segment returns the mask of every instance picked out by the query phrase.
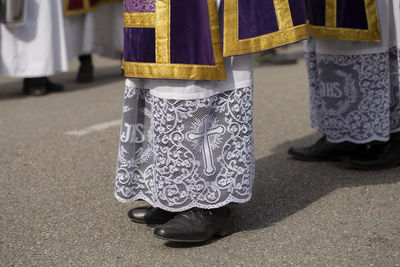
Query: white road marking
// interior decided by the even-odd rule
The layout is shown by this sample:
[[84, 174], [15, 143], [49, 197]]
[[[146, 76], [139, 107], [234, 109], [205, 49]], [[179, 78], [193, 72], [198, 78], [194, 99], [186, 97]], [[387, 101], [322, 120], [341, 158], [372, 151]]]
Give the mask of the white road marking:
[[113, 127], [120, 126], [121, 122], [121, 120], [113, 120], [115, 121], [111, 121], [94, 125], [88, 127], [80, 130], [76, 130], [67, 132], [64, 134], [70, 135], [83, 136], [89, 134], [93, 132], [105, 130]]

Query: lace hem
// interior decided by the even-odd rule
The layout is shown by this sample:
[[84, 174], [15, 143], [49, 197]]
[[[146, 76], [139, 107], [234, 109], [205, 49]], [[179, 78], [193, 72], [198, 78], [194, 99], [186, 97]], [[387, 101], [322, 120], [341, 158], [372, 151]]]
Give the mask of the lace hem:
[[185, 210], [193, 207], [210, 208], [219, 207], [231, 202], [242, 203], [250, 200], [254, 176], [255, 167], [254, 158], [254, 141], [252, 121], [253, 117], [253, 92], [252, 87], [247, 87], [225, 92], [205, 99], [187, 100], [175, 100], [158, 98], [150, 94], [149, 90], [134, 88], [126, 86], [124, 100], [115, 188], [115, 197], [122, 202], [129, 202], [140, 199], [144, 199], [153, 205], [172, 211]]
[[373, 141], [388, 141], [391, 133], [400, 130], [400, 87], [399, 65], [400, 51], [396, 46], [385, 53], [362, 55], [328, 55], [311, 52], [305, 53], [309, 75], [311, 120], [312, 127], [324, 133], [330, 142], [342, 142], [347, 141], [355, 143], [365, 143]]
[[125, 199], [121, 198], [116, 194], [114, 194], [115, 199], [120, 202], [123, 203], [130, 203], [136, 201], [141, 201], [139, 200], [145, 201], [153, 207], [156, 207], [167, 211], [174, 212], [180, 212], [188, 210], [193, 208], [210, 209], [214, 209], [222, 207], [232, 203], [242, 204], [247, 202], [251, 200], [252, 196], [251, 192], [248, 197], [244, 199], [239, 199], [232, 197], [230, 197], [224, 201], [218, 203], [213, 205], [206, 205], [199, 203], [191, 203], [190, 205], [180, 208], [173, 208], [166, 206], [159, 202], [155, 202], [151, 199], [145, 196], [145, 195], [141, 193], [139, 194], [133, 198], [129, 199]]
[[[336, 143], [349, 142], [357, 144], [364, 144], [375, 141], [384, 142], [386, 142], [390, 140], [390, 136], [386, 138], [385, 136], [385, 138], [378, 136], [371, 136], [371, 137], [367, 139], [359, 140], [352, 138], [348, 136], [344, 137], [341, 139], [332, 139], [327, 135], [320, 129], [317, 127], [313, 125], [311, 125], [312, 128], [317, 130], [322, 133], [326, 135], [328, 141], [332, 143]], [[400, 132], [400, 128], [393, 130], [390, 132], [391, 134]]]

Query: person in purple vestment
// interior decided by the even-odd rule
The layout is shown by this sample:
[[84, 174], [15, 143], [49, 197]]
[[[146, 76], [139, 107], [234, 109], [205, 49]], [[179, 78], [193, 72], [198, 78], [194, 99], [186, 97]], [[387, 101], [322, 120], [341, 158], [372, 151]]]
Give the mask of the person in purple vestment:
[[[127, 215], [136, 223], [159, 224], [153, 232], [156, 237], [170, 241], [185, 242], [202, 242], [214, 236], [227, 236], [233, 231], [233, 215], [230, 204], [247, 202], [251, 199], [255, 170], [253, 124], [253, 53], [305, 39], [305, 9], [299, 1], [291, 1], [290, 8], [285, 0], [280, 8], [287, 9], [292, 8], [292, 16], [279, 16], [284, 22], [279, 25], [274, 6], [281, 2], [259, 0], [253, 1], [256, 6], [240, 1], [241, 14], [240, 35], [235, 34], [223, 37], [229, 32], [222, 28], [234, 26], [222, 21], [226, 18], [235, 21], [234, 12], [227, 14], [229, 9], [239, 8], [231, 1], [225, 1], [223, 9], [220, 0], [162, 1], [150, 0], [124, 0], [125, 13], [124, 68], [126, 80], [115, 187], [115, 198], [124, 203], [140, 200], [146, 201], [150, 206], [132, 208]], [[260, 39], [252, 46], [245, 43]], [[256, 7], [263, 8], [266, 12], [257, 12]], [[281, 27], [286, 33], [280, 35]]]
[[[344, 161], [348, 166], [358, 169], [375, 170], [393, 167], [400, 164], [400, 74], [400, 0], [379, 0], [377, 4], [381, 29], [381, 42], [361, 42], [312, 38], [305, 44], [305, 49], [310, 85], [311, 122], [313, 127], [323, 133], [321, 139], [314, 145], [307, 147], [293, 147], [288, 151], [295, 159], [310, 161], [333, 160]], [[362, 17], [355, 17], [358, 24], [363, 21]]]
[[[250, 199], [254, 175], [254, 160], [252, 118], [253, 69], [252, 56], [227, 57], [224, 61], [228, 77], [227, 81], [175, 80], [126, 78], [115, 195], [120, 202], [130, 202], [136, 200], [144, 200], [152, 206], [131, 209], [127, 215], [135, 222], [159, 225], [155, 228], [154, 236], [171, 241], [192, 242], [203, 242], [215, 235], [225, 236], [231, 233], [233, 228], [233, 216], [229, 203], [244, 203]], [[125, 1], [125, 9], [131, 11], [151, 11], [154, 7], [154, 1], [135, 1]], [[128, 51], [124, 51], [127, 59]]]

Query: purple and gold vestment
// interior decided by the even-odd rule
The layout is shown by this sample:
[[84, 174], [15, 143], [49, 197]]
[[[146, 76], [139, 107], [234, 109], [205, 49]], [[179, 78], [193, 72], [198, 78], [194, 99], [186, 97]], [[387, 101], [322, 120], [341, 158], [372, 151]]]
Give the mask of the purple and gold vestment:
[[[324, 13], [330, 10], [329, 0], [307, 12], [307, 0], [226, 0], [221, 3], [217, 0], [125, 0], [124, 59], [123, 66], [127, 77], [126, 81], [115, 189], [115, 197], [123, 203], [143, 199], [154, 207], [175, 212], [196, 208], [214, 209], [231, 203], [244, 203], [251, 198], [254, 178], [253, 95], [252, 61], [245, 55], [306, 39], [314, 21], [307, 22], [316, 11]], [[332, 25], [328, 23], [323, 29], [330, 28], [340, 33], [342, 24]], [[244, 64], [235, 64], [241, 59]], [[338, 39], [347, 37], [338, 35]], [[320, 30], [314, 34], [322, 34]]]
[[179, 79], [202, 80], [226, 80], [226, 75], [222, 57], [248, 54], [292, 43], [307, 38], [305, 2], [296, 0], [285, 1], [275, 0], [253, 0], [223, 1], [222, 12], [218, 14], [215, 0], [193, 0], [189, 1], [177, 0], [124, 0], [125, 35], [123, 68], [127, 77]]
[[270, 49], [296, 42], [307, 38], [309, 34], [319, 37], [366, 41], [379, 41], [379, 26], [375, 0], [356, 0], [351, 2], [343, 0], [226, 0], [222, 2], [222, 12], [218, 13], [214, 0], [124, 0], [124, 21], [125, 25], [124, 58], [123, 67], [127, 77], [202, 80], [225, 80], [226, 76], [223, 61], [223, 57], [248, 54]]
[[307, 2], [308, 33], [314, 37], [334, 39], [354, 41], [359, 41], [376, 42], [380, 41], [380, 29], [377, 5], [376, 0], [317, 0], [306, 0]]

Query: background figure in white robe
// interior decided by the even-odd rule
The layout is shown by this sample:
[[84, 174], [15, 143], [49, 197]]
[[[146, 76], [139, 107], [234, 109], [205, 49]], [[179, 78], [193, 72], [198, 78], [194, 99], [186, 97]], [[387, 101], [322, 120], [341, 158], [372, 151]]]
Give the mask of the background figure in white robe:
[[382, 39], [380, 43], [369, 43], [322, 39], [316, 38], [310, 39], [305, 45], [305, 53], [307, 61], [310, 85], [311, 122], [313, 127], [323, 133], [324, 137], [311, 147], [291, 148], [289, 152], [298, 160], [325, 160], [340, 159], [345, 161], [353, 167], [364, 169], [378, 169], [391, 167], [400, 163], [400, 143], [399, 139], [400, 125], [400, 94], [399, 90], [400, 48], [400, 0], [377, 0]]
[[101, 4], [92, 11], [85, 14], [77, 15], [69, 15], [65, 17], [65, 23], [68, 57], [70, 60], [78, 56], [81, 63], [77, 77], [77, 82], [91, 82], [94, 78], [91, 54], [94, 53], [106, 57], [122, 59], [123, 45], [123, 7], [122, 2]]
[[27, 0], [27, 22], [20, 26], [15, 26], [0, 24], [0, 48], [1, 52], [0, 61], [0, 71], [3, 75], [11, 77], [19, 77], [24, 78], [24, 92], [36, 95], [40, 95], [52, 91], [58, 91], [62, 90], [62, 86], [50, 82], [47, 77], [59, 71], [68, 71], [68, 61], [65, 43], [65, 36], [61, 1], [47, 0]]

